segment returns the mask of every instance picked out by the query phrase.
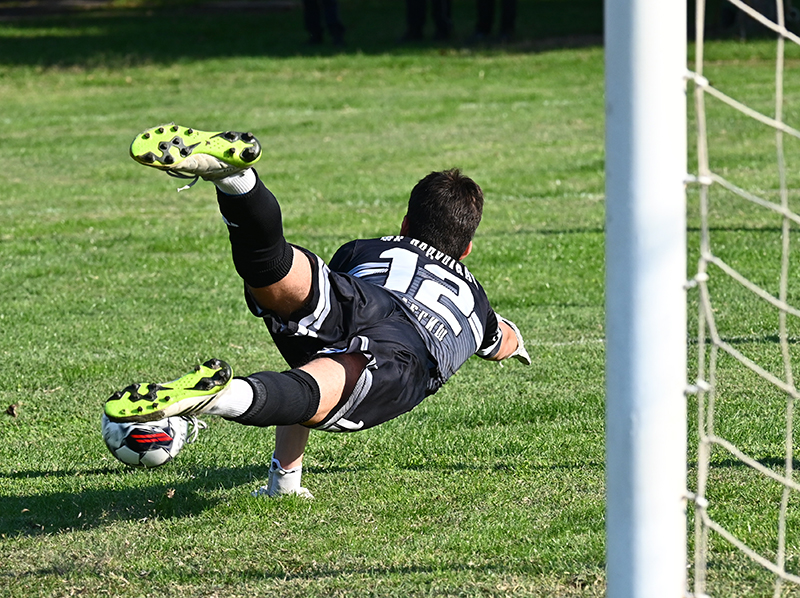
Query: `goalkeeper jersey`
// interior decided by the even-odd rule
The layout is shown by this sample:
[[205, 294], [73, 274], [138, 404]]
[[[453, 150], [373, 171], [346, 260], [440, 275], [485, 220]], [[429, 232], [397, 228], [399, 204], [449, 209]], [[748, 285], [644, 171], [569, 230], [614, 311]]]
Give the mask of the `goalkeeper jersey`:
[[437, 367], [439, 383], [443, 384], [473, 353], [485, 358], [494, 356], [499, 349], [501, 334], [496, 316], [481, 285], [461, 262], [416, 239], [402, 236], [388, 236], [377, 239], [356, 240], [342, 246], [331, 259], [329, 266], [332, 271], [345, 273], [388, 290], [395, 297], [414, 323]]

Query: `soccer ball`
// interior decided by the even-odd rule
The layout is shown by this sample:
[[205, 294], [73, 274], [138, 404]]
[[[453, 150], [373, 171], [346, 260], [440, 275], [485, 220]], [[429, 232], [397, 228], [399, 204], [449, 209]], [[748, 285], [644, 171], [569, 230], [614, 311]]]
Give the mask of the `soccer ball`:
[[135, 467], [154, 468], [165, 464], [175, 458], [187, 440], [188, 428], [187, 420], [181, 417], [172, 417], [157, 421], [142, 423], [119, 423], [110, 421], [104, 413], [102, 419], [102, 437], [113, 456], [123, 463]]

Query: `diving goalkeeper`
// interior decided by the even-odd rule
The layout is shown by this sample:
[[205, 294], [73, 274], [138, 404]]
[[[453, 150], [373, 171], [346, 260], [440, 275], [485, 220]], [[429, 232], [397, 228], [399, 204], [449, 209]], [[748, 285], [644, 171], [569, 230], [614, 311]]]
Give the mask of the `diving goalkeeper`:
[[456, 169], [429, 173], [413, 189], [398, 234], [348, 242], [335, 253], [329, 264], [307, 250], [284, 239], [280, 205], [252, 168], [261, 156], [261, 145], [251, 133], [228, 132], [209, 133], [168, 123], [145, 131], [135, 138], [129, 151], [136, 162], [197, 183], [198, 177], [214, 183], [220, 212], [228, 230], [234, 265], [244, 284], [244, 296], [251, 313], [262, 319], [290, 369], [282, 372], [262, 371], [235, 378], [228, 363], [213, 358], [177, 380], [160, 384], [134, 384], [113, 394], [103, 406], [108, 418], [117, 422], [151, 421], [179, 415], [214, 414], [244, 425], [278, 427], [268, 484], [255, 493], [272, 496], [286, 494], [311, 495], [301, 484], [302, 460], [310, 430], [353, 432], [373, 427], [411, 410], [426, 397], [436, 392], [472, 354], [495, 362], [513, 357], [529, 366], [530, 360], [517, 326], [493, 311], [482, 287], [462, 261], [472, 250], [472, 239], [480, 221], [484, 199], [480, 186]]

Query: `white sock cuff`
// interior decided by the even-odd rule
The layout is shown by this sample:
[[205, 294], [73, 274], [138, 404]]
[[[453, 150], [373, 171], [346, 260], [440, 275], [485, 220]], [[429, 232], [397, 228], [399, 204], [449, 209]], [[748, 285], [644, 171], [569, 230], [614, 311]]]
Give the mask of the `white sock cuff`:
[[302, 464], [290, 470], [284, 469], [281, 463], [275, 458], [274, 452], [271, 461], [271, 471], [278, 472], [282, 475], [291, 474], [298, 472], [302, 473]]
[[222, 193], [233, 196], [246, 194], [254, 188], [257, 180], [256, 175], [252, 168], [247, 169], [214, 181], [215, 184]]
[[269, 496], [277, 496], [291, 494], [302, 494], [304, 490], [301, 485], [302, 475], [302, 465], [286, 471], [273, 455], [269, 474], [268, 489]]
[[239, 416], [246, 412], [252, 404], [253, 400], [253, 390], [249, 383], [240, 378], [234, 378], [226, 389], [221, 391], [216, 402], [208, 409], [207, 413], [214, 415], [218, 415], [227, 418], [234, 418]]

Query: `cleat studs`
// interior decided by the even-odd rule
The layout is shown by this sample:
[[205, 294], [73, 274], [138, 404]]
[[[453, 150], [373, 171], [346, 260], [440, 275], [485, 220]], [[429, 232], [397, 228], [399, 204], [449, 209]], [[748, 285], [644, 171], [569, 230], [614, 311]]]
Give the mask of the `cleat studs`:
[[151, 152], [149, 152], [139, 157], [139, 159], [143, 162], [148, 163], [152, 163], [156, 160], [155, 155]]
[[147, 132], [143, 134], [142, 138], [146, 140], [147, 139], [149, 139], [151, 135], [149, 134], [151, 133]]
[[235, 132], [229, 131], [225, 133], [224, 133], [223, 137], [227, 140], [231, 141], [235, 141], [237, 139], [237, 135]]
[[159, 134], [163, 134], [164, 132], [164, 127], [160, 127], [156, 129], [156, 132]]
[[174, 139], [173, 137], [172, 144], [175, 145], [180, 145], [181, 143], [181, 141], [179, 137], [175, 137]]
[[186, 157], [190, 154], [190, 150], [187, 148], [181, 148], [179, 154], [180, 152], [181, 157]]
[[168, 154], [163, 158], [163, 162], [166, 164], [173, 164], [175, 161], [175, 159], [172, 155]]
[[236, 153], [236, 149], [234, 148], [230, 148], [227, 153], [229, 153], [232, 157], [235, 156]]
[[242, 140], [246, 142], [251, 142], [254, 138], [253, 134], [249, 132], [247, 132], [242, 134]]
[[139, 406], [135, 411], [139, 413], [143, 412], [143, 410], [144, 410], [142, 406]]
[[180, 128], [176, 125], [174, 125], [171, 127], [171, 131], [173, 132], [177, 132], [179, 129]]
[[247, 148], [239, 155], [243, 160], [248, 163], [254, 161], [258, 156], [257, 152], [252, 148]]
[[191, 128], [190, 128], [186, 130], [186, 134], [189, 135], [193, 134], [194, 132], [195, 131]]
[[158, 148], [163, 151], [166, 151], [169, 147], [169, 145], [165, 142], [163, 141], [158, 144]]

